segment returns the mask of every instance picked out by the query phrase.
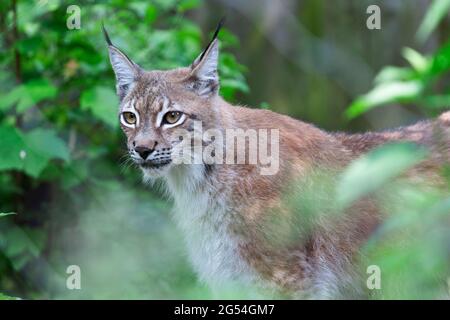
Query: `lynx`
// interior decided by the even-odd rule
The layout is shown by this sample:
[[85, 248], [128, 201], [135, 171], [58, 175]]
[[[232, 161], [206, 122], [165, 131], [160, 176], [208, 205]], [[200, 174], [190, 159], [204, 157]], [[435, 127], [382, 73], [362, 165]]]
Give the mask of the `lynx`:
[[[332, 183], [337, 175], [353, 160], [382, 144], [394, 141], [408, 141], [429, 148], [431, 156], [408, 172], [407, 176], [420, 177], [434, 185], [443, 185], [438, 169], [450, 161], [450, 111], [436, 119], [389, 131], [360, 134], [328, 133], [310, 124], [271, 111], [232, 105], [220, 97], [218, 69], [219, 43], [217, 37], [220, 25], [205, 50], [187, 67], [164, 71], [158, 70], [146, 71], [113, 45], [105, 29], [104, 34], [108, 45], [110, 61], [115, 74], [117, 93], [120, 101], [119, 120], [126, 137], [130, 158], [141, 168], [145, 182], [151, 182], [161, 177], [174, 201], [174, 219], [186, 242], [189, 259], [200, 278], [214, 289], [235, 282], [293, 298], [334, 298], [364, 295], [357, 266], [359, 249], [382, 222], [381, 210], [373, 198], [367, 197], [355, 203], [339, 215], [327, 215], [333, 208], [327, 184], [318, 183], [321, 176]], [[268, 143], [278, 155], [279, 167], [273, 174], [260, 174], [261, 163], [204, 163], [195, 148], [188, 157], [198, 160], [190, 164], [176, 160], [183, 156], [181, 150], [191, 150], [194, 143], [203, 148], [212, 142], [194, 136], [196, 121], [201, 123], [204, 130], [214, 130], [223, 133], [228, 129], [256, 130], [263, 129], [276, 129], [279, 135], [277, 140]], [[304, 204], [285, 200], [295, 190], [302, 194], [305, 201], [320, 204], [318, 217], [307, 215]], [[180, 130], [192, 134], [188, 139], [180, 139]], [[247, 144], [244, 151], [248, 151], [256, 146]]]

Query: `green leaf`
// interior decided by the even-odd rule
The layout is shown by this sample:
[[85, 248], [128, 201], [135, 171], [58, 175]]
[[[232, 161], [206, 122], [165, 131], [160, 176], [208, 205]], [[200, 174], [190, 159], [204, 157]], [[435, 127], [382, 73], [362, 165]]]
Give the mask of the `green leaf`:
[[221, 85], [225, 88], [229, 88], [237, 90], [245, 93], [249, 92], [249, 88], [245, 82], [239, 80], [233, 79], [224, 79], [223, 81], [222, 79]]
[[261, 109], [270, 110], [270, 105], [269, 103], [264, 101], [265, 102], [261, 102], [259, 108]]
[[0, 217], [2, 217], [10, 215], [14, 215], [17, 213], [13, 212], [8, 212], [6, 213], [0, 212]]
[[158, 11], [156, 7], [152, 4], [148, 4], [148, 6], [145, 13], [145, 21], [150, 24], [154, 22], [156, 19], [158, 15]]
[[350, 164], [343, 173], [338, 183], [337, 192], [337, 201], [340, 206], [345, 207], [361, 197], [366, 195], [376, 190], [386, 183], [420, 162], [426, 157], [426, 151], [413, 143], [406, 142], [404, 143], [392, 143], [384, 145], [359, 158]]
[[24, 93], [24, 88], [21, 84], [10, 91], [10, 92], [6, 94], [2, 94], [0, 98], [0, 110], [3, 111], [7, 111], [13, 107], [20, 100]]
[[382, 83], [399, 81], [412, 80], [417, 76], [416, 72], [410, 68], [403, 68], [391, 66], [387, 66], [382, 69], [375, 78], [374, 81], [377, 85]]
[[427, 71], [430, 65], [430, 61], [424, 56], [422, 55], [418, 52], [410, 48], [404, 48], [402, 52], [402, 53], [404, 57], [411, 65], [415, 70], [421, 73]]
[[181, 12], [182, 12], [198, 7], [200, 4], [200, 0], [181, 0], [177, 7], [177, 9]]
[[117, 96], [113, 90], [107, 87], [98, 86], [92, 89], [87, 90], [82, 93], [81, 99], [80, 103], [83, 110], [89, 110], [96, 118], [112, 127], [117, 127], [118, 123], [116, 113], [117, 115], [118, 101]]
[[443, 18], [447, 15], [450, 9], [450, 0], [434, 0], [427, 12], [420, 26], [416, 35], [417, 39], [421, 42], [424, 42], [435, 29]]
[[24, 171], [34, 177], [38, 177], [51, 159], [61, 159], [65, 161], [69, 161], [69, 151], [64, 141], [57, 137], [55, 132], [51, 130], [37, 129], [23, 135], [23, 139], [25, 143], [25, 149], [26, 155], [24, 159]]
[[34, 177], [38, 177], [47, 164], [52, 159], [58, 158], [65, 161], [69, 161], [69, 152], [65, 144], [61, 139], [57, 137], [55, 132], [51, 130], [39, 129], [34, 130], [28, 133], [23, 133], [11, 126], [0, 126], [0, 152], [3, 156], [0, 159], [0, 170], [7, 170], [14, 169], [23, 171]]
[[70, 155], [67, 146], [64, 141], [59, 138], [54, 130], [44, 129], [36, 129], [27, 134], [26, 138], [26, 142], [29, 147], [35, 151], [49, 158], [58, 158], [63, 160], [67, 162], [70, 160]]
[[27, 55], [29, 55], [31, 51], [33, 53], [40, 49], [44, 45], [42, 36], [38, 35], [35, 35], [35, 36], [27, 38], [22, 39], [16, 42], [16, 46], [20, 53]]
[[2, 243], [0, 248], [5, 255], [11, 262], [15, 270], [20, 270], [31, 260], [39, 256], [45, 245], [47, 235], [39, 230], [27, 227], [21, 227], [10, 225], [7, 230], [3, 230], [3, 236], [7, 241]]
[[0, 300], [18, 300], [18, 298], [13, 298], [15, 297], [8, 296], [4, 294], [0, 293]]
[[439, 49], [438, 52], [434, 55], [431, 68], [431, 74], [433, 75], [437, 75], [441, 74], [450, 70], [450, 42], [447, 42], [444, 46]]
[[69, 189], [81, 183], [86, 180], [89, 176], [89, 166], [87, 162], [78, 162], [64, 168], [60, 182], [64, 189]]
[[431, 109], [440, 110], [446, 110], [449, 108], [450, 104], [450, 94], [445, 94], [443, 95], [433, 95], [424, 97], [421, 102], [422, 103]]
[[18, 86], [13, 89], [8, 93], [3, 96], [0, 100], [0, 110], [6, 111], [16, 105], [18, 113], [22, 113], [38, 103], [45, 99], [52, 98], [56, 95], [57, 91], [56, 87], [55, 87], [45, 79], [41, 79], [39, 80], [33, 80], [24, 84]]
[[0, 158], [0, 170], [4, 170], [13, 169], [23, 170], [24, 166], [24, 163], [20, 156], [21, 151], [25, 149], [25, 144], [22, 137], [20, 133], [16, 128], [9, 126], [0, 126], [0, 154], [2, 155]]
[[21, 101], [17, 107], [17, 112], [23, 112], [30, 107], [45, 99], [54, 98], [57, 92], [56, 87], [51, 84], [48, 80], [44, 79], [37, 80], [31, 81], [25, 84], [24, 98], [27, 98], [23, 102]]
[[365, 95], [359, 98], [349, 106], [345, 113], [348, 118], [354, 118], [371, 109], [377, 106], [389, 103], [412, 99], [418, 97], [424, 87], [420, 81], [407, 81], [403, 82], [399, 81], [393, 81], [395, 82], [381, 83]]

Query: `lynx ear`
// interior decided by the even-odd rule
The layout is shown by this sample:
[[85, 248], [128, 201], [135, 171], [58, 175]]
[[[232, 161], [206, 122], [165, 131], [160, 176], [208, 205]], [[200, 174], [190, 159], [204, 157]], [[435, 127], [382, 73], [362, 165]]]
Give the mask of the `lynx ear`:
[[140, 73], [142, 69], [130, 59], [129, 59], [127, 55], [122, 52], [116, 47], [112, 43], [106, 30], [104, 26], [102, 25], [104, 35], [108, 46], [110, 61], [116, 77], [116, 89], [118, 95], [121, 101], [131, 89], [135, 82], [137, 77]]
[[218, 41], [217, 36], [224, 22], [223, 18], [219, 23], [213, 36], [210, 42], [204, 51], [194, 61], [191, 66], [191, 73], [189, 77], [189, 87], [202, 96], [209, 96], [217, 93], [219, 88], [218, 63], [219, 53]]

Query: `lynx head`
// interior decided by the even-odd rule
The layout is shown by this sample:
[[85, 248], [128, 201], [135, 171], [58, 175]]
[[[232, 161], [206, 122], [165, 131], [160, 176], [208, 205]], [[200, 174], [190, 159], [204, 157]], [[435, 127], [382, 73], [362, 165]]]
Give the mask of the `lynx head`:
[[218, 44], [217, 35], [222, 23], [221, 21], [211, 41], [206, 48], [193, 62], [190, 66], [166, 71], [157, 70], [147, 71], [141, 68], [126, 55], [113, 45], [104, 27], [104, 34], [108, 45], [110, 61], [116, 77], [116, 89], [120, 100], [119, 119], [122, 128], [127, 138], [127, 147], [132, 160], [141, 167], [145, 176], [160, 176], [166, 174], [175, 165], [174, 157], [178, 156], [174, 150], [180, 143], [180, 131], [187, 132], [194, 132], [194, 121], [201, 121], [203, 128], [214, 127], [216, 122], [214, 107], [214, 100], [218, 97], [219, 85], [218, 70]]

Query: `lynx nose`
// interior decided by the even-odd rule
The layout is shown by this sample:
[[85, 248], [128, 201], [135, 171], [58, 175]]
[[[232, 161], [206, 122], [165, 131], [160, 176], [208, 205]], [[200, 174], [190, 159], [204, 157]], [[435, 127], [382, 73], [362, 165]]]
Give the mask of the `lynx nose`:
[[139, 146], [134, 148], [134, 150], [140, 155], [143, 160], [146, 160], [149, 155], [155, 150], [153, 149], [151, 149], [144, 146]]

